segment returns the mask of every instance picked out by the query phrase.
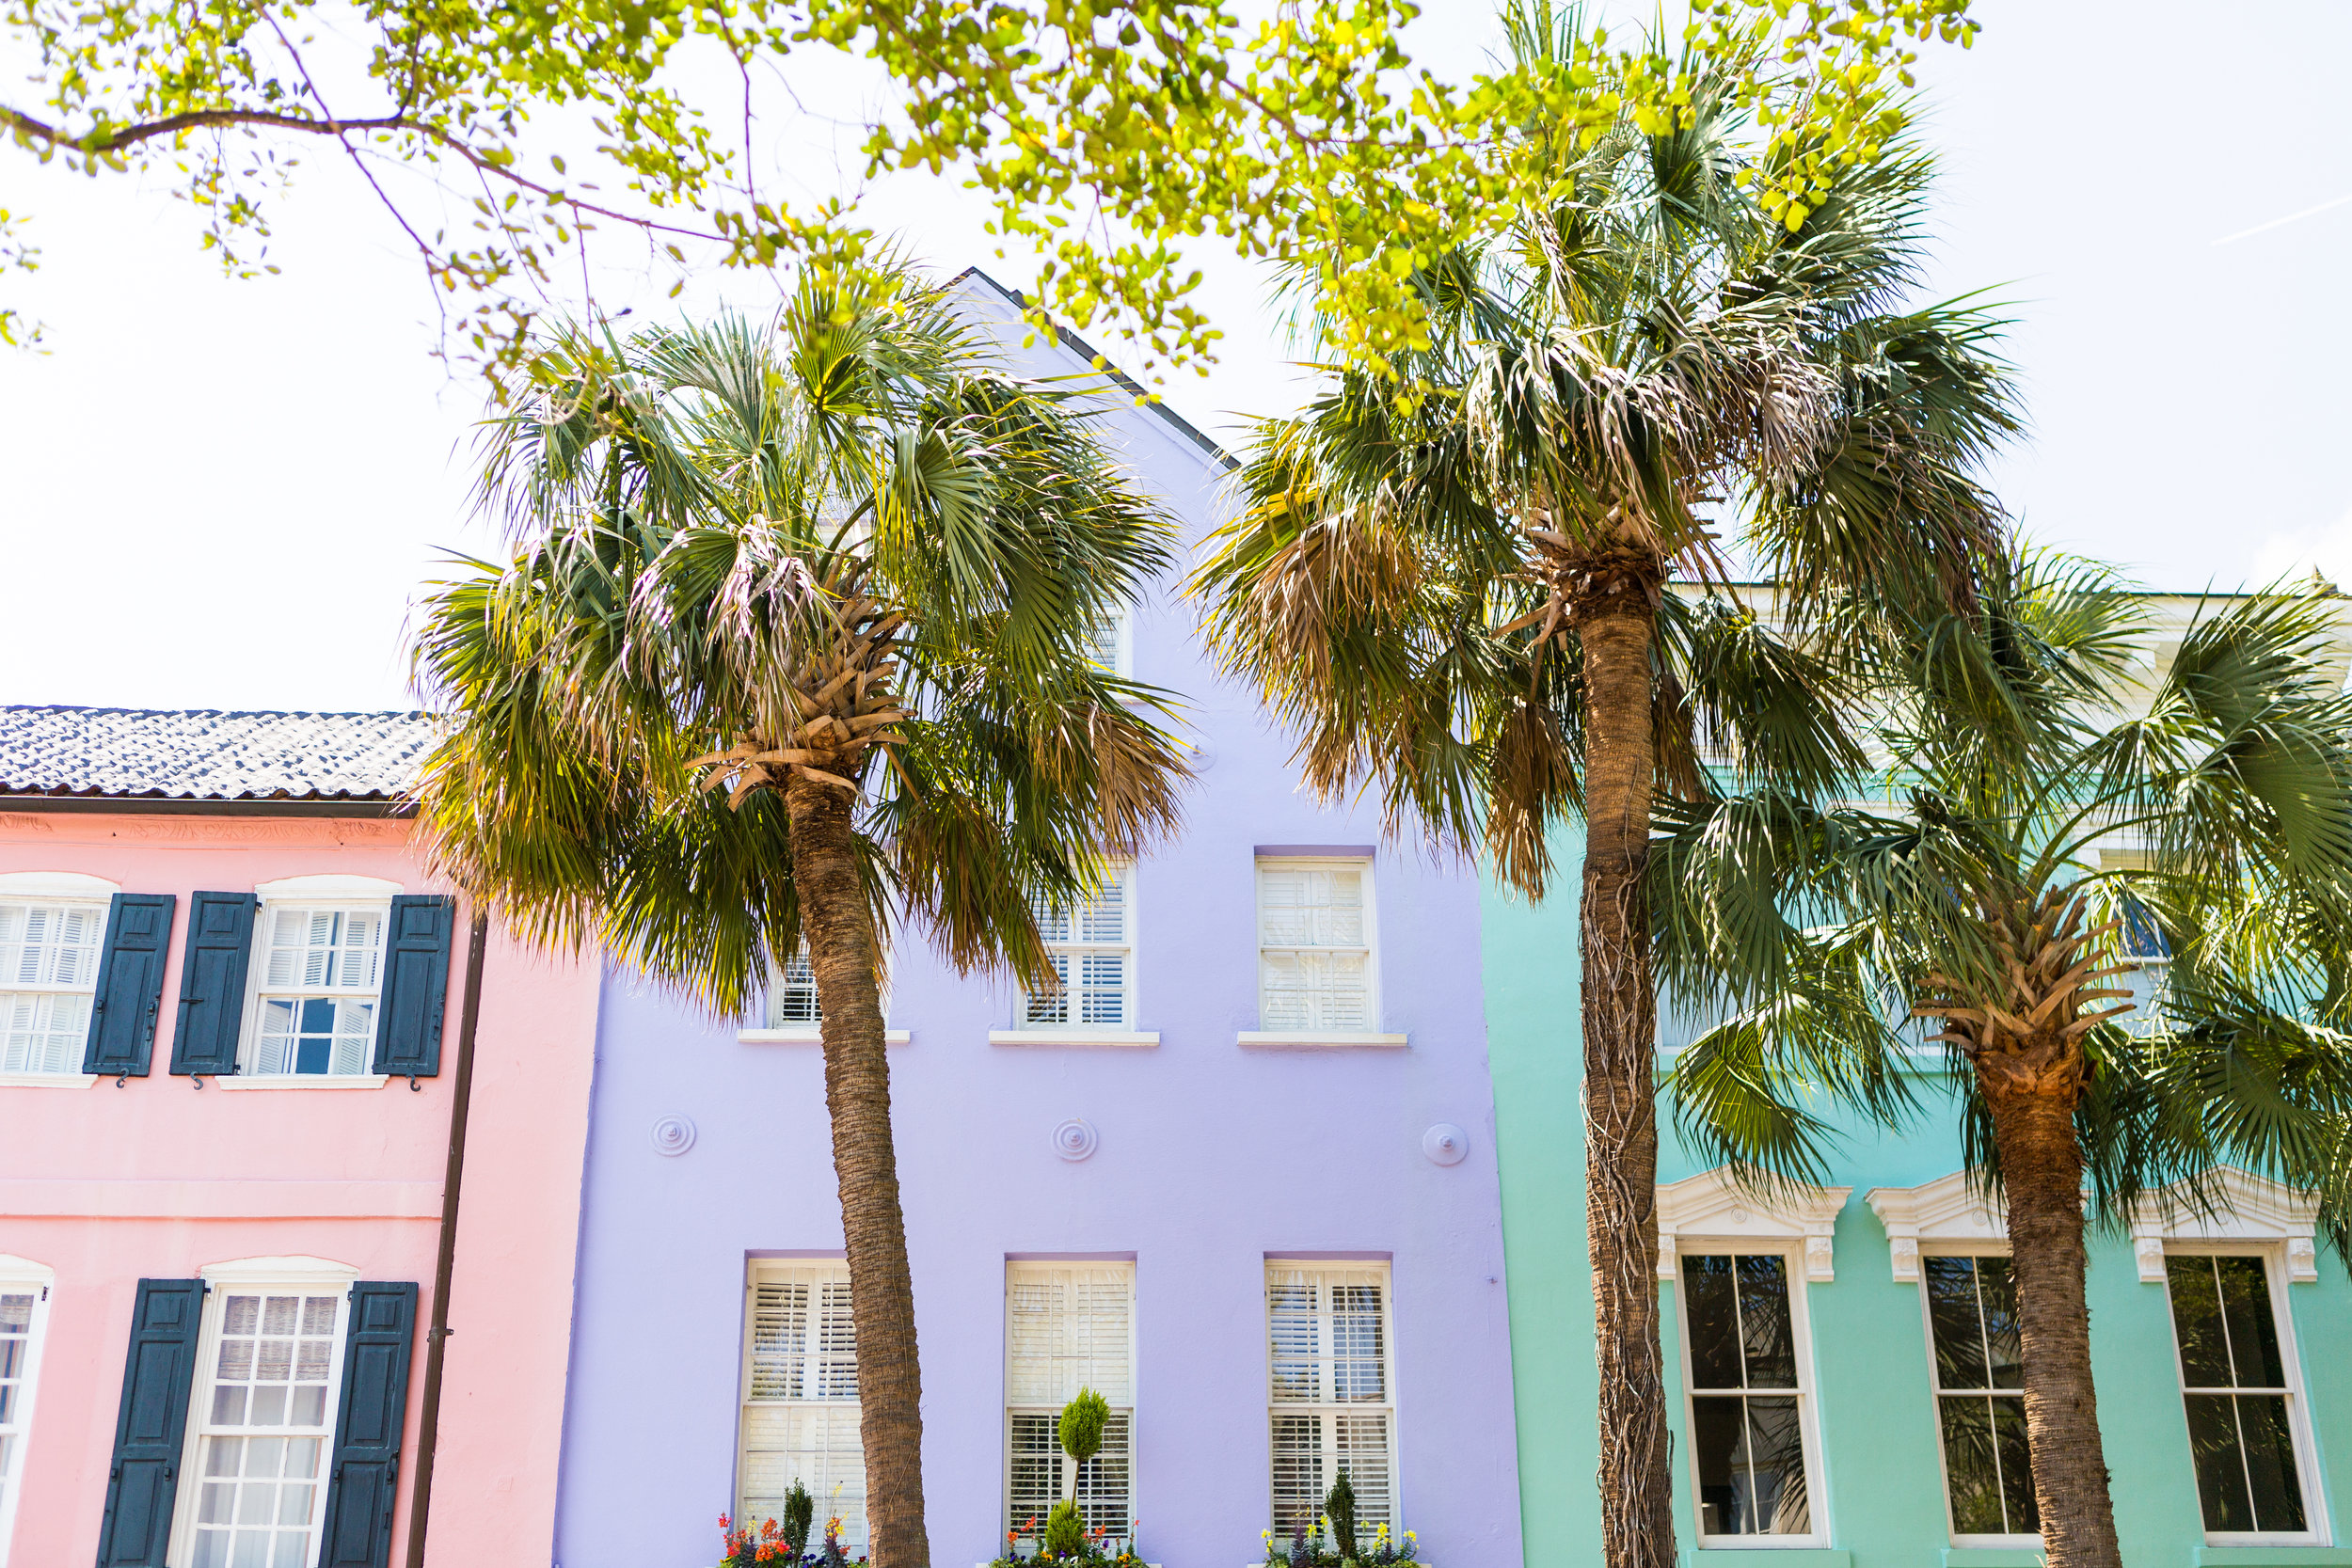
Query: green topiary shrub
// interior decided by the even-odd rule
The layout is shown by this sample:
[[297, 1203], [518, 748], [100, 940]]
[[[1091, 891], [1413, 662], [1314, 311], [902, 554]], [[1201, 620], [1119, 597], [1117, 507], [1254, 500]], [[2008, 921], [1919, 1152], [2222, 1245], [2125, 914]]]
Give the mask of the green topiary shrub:
[[1325, 1514], [1328, 1522], [1337, 1554], [1343, 1562], [1354, 1561], [1358, 1556], [1356, 1541], [1356, 1501], [1346, 1469], [1343, 1466], [1333, 1486], [1327, 1494], [1325, 1504]]
[[1086, 1527], [1073, 1501], [1066, 1498], [1056, 1503], [1048, 1515], [1042, 1544], [1045, 1551], [1057, 1557], [1076, 1557], [1083, 1553], [1087, 1540]]
[[1062, 1411], [1058, 1426], [1058, 1439], [1063, 1449], [1076, 1464], [1082, 1465], [1100, 1452], [1110, 1409], [1104, 1397], [1090, 1388], [1083, 1387]]
[[796, 1558], [805, 1550], [813, 1521], [813, 1499], [803, 1483], [796, 1479], [784, 1500], [783, 1539]]

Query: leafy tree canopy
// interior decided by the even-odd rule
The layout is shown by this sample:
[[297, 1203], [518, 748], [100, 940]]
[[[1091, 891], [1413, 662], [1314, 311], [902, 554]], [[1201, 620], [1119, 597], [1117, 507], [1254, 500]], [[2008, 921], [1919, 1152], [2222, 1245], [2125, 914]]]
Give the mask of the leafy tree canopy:
[[[1183, 245], [1211, 234], [1244, 256], [1311, 261], [1331, 346], [1376, 364], [1426, 338], [1413, 271], [1503, 214], [1557, 198], [1552, 168], [1496, 128], [1539, 122], [1589, 137], [1632, 115], [1661, 128], [1690, 117], [1692, 85], [1710, 58], [1744, 60], [1740, 91], [1774, 136], [1775, 157], [1753, 172], [1764, 207], [1794, 227], [1821, 202], [1836, 168], [1872, 159], [1899, 124], [1918, 43], [1971, 40], [1966, 0], [1693, 0], [1684, 29], [1623, 46], [1582, 27], [1573, 56], [1446, 83], [1412, 65], [1400, 38], [1419, 8], [1408, 0], [1291, 0], [1255, 22], [1220, 0], [556, 0], [487, 8], [421, 0], [0, 0], [0, 36], [21, 79], [0, 94], [0, 125], [18, 152], [96, 175], [158, 179], [205, 212], [204, 241], [236, 275], [264, 269], [270, 214], [311, 145], [347, 161], [381, 199], [445, 301], [459, 355], [504, 368], [520, 361], [532, 318], [552, 304], [580, 314], [592, 256], [622, 245], [678, 273], [712, 251], [731, 266], [862, 262], [879, 247], [838, 196], [795, 202], [757, 182], [753, 148], [771, 82], [852, 57], [880, 64], [901, 88], [898, 103], [866, 127], [866, 172], [961, 170], [993, 201], [998, 233], [1043, 254], [1038, 310], [1084, 326], [1104, 314], [1138, 331], [1156, 363], [1206, 360], [1219, 333], [1192, 304]], [[0, 269], [39, 265], [19, 214], [0, 209]], [[0, 340], [29, 341], [40, 325], [0, 303]]]

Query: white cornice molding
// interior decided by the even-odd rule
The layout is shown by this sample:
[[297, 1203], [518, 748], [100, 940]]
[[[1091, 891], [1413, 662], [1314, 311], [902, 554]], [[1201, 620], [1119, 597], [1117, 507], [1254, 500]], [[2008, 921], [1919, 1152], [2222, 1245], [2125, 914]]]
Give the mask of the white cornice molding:
[[1988, 1205], [1971, 1180], [1971, 1173], [1963, 1169], [1911, 1188], [1872, 1188], [1864, 1199], [1878, 1217], [1890, 1242], [1893, 1279], [1899, 1283], [1915, 1283], [1919, 1277], [1918, 1259], [1921, 1243], [1948, 1245], [2005, 1242], [2007, 1233], [2006, 1203], [1998, 1199]]
[[300, 875], [255, 884], [255, 893], [263, 901], [388, 900], [403, 892], [403, 883], [387, 879], [345, 873]]
[[1675, 1279], [1681, 1238], [1803, 1242], [1807, 1279], [1820, 1282], [1834, 1280], [1834, 1233], [1836, 1218], [1853, 1190], [1850, 1187], [1827, 1188], [1788, 1184], [1767, 1194], [1739, 1187], [1724, 1166], [1656, 1188], [1660, 1278]]
[[2207, 1180], [2214, 1201], [2211, 1212], [2200, 1207], [2185, 1183], [2160, 1189], [2142, 1197], [2128, 1215], [2139, 1278], [2144, 1283], [2161, 1283], [2166, 1279], [2165, 1242], [2259, 1242], [2283, 1244], [2290, 1282], [2313, 1283], [2318, 1278], [2315, 1242], [2317, 1200], [2313, 1196], [2233, 1167], [2221, 1167]]
[[230, 1259], [205, 1265], [198, 1272], [206, 1282], [230, 1285], [260, 1283], [348, 1283], [359, 1277], [358, 1267], [321, 1257], [303, 1255], [282, 1255]]
[[44, 1284], [54, 1283], [55, 1270], [49, 1265], [13, 1254], [0, 1253], [0, 1279]]
[[44, 897], [105, 900], [121, 891], [120, 884], [94, 875], [66, 871], [21, 871], [0, 873], [0, 896]]

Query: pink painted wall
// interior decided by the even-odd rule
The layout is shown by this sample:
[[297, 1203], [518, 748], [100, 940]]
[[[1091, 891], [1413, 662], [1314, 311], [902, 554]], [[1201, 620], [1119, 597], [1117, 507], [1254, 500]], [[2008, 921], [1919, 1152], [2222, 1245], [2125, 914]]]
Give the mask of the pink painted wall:
[[[90, 1561], [97, 1548], [136, 1280], [197, 1275], [205, 1265], [253, 1256], [312, 1255], [352, 1265], [362, 1278], [418, 1281], [421, 1293], [391, 1560], [405, 1561], [437, 1231], [463, 994], [467, 911], [456, 931], [439, 1077], [372, 1089], [199, 1089], [167, 1071], [190, 894], [323, 872], [389, 878], [410, 892], [431, 891], [399, 821], [25, 813], [0, 815], [0, 871], [73, 871], [179, 897], [151, 1076], [83, 1088], [0, 1087], [0, 1248], [56, 1271], [9, 1560], [13, 1568]], [[472, 1110], [428, 1561], [434, 1565], [547, 1562], [550, 1546], [597, 981], [596, 967], [534, 959], [493, 936], [485, 964]]]

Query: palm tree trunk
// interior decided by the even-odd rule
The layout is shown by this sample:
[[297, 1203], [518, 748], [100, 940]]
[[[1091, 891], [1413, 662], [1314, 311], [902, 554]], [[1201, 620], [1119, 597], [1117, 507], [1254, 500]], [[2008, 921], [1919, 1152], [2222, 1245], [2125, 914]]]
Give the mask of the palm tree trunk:
[[1585, 688], [1585, 800], [1588, 833], [1581, 885], [1581, 937], [1588, 1246], [1596, 1306], [1604, 1564], [1609, 1568], [1671, 1568], [1676, 1561], [1657, 1280], [1655, 1058], [1655, 1005], [1644, 887], [1653, 784], [1652, 658], [1659, 571], [1646, 562], [1641, 569], [1596, 573], [1597, 591], [1579, 598], [1570, 619], [1581, 644]]
[[2073, 1119], [2077, 1077], [2072, 1071], [2002, 1072], [1996, 1069], [1981, 1074], [2000, 1163], [2019, 1310], [2028, 1451], [2048, 1568], [2122, 1568], [2097, 1415], [2089, 1341], [2081, 1157]]
[[854, 1313], [871, 1561], [875, 1568], [929, 1568], [922, 1485], [920, 1382], [912, 1282], [896, 1166], [875, 923], [855, 839], [850, 794], [795, 769], [787, 785], [793, 872], [820, 1006], [826, 1090]]

